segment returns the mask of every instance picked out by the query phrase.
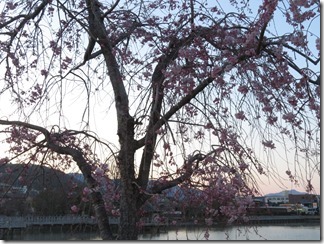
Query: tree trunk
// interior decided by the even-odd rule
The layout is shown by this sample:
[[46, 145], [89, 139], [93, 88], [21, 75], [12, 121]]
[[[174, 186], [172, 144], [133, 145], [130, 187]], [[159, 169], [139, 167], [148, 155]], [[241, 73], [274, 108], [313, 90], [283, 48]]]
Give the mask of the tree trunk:
[[134, 185], [130, 184], [128, 180], [126, 181], [122, 181], [121, 197], [120, 202], [120, 213], [121, 211], [120, 219], [120, 223], [118, 237], [119, 240], [137, 240], [138, 236], [138, 231], [137, 224], [138, 218], [136, 205], [137, 199], [136, 188], [135, 190]]
[[120, 224], [119, 228], [118, 239], [123, 240], [137, 240], [138, 231], [136, 225], [138, 219], [137, 214], [137, 209], [136, 204], [138, 195], [138, 190], [135, 184], [134, 155], [135, 150], [134, 135], [134, 119], [129, 115], [122, 118], [124, 119], [119, 118], [119, 136], [121, 148], [118, 158], [118, 165], [120, 170], [121, 180], [120, 218]]
[[[118, 126], [118, 134], [120, 146], [120, 149], [117, 162], [120, 173], [121, 181], [120, 218], [120, 225], [118, 235], [118, 239], [127, 240], [136, 240], [138, 234], [136, 225], [137, 219], [137, 211], [136, 204], [139, 191], [134, 183], [135, 183], [134, 159], [135, 151], [134, 128], [134, 118], [129, 115], [129, 108], [128, 95], [125, 88], [119, 66], [113, 51], [113, 46], [106, 29], [100, 8], [100, 3], [96, 0], [86, 0], [89, 15], [88, 17], [90, 38], [96, 40], [101, 47], [102, 53], [105, 59], [111, 84], [114, 92]], [[92, 43], [90, 43], [89, 52], [91, 52], [92, 47]]]

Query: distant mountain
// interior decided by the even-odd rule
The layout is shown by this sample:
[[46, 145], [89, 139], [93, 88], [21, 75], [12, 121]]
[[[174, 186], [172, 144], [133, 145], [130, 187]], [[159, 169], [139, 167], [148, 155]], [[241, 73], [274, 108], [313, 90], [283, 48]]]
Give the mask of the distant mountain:
[[84, 177], [81, 173], [68, 173], [69, 176], [73, 179], [82, 183], [83, 183], [85, 182]]
[[267, 196], [265, 197], [280, 196], [284, 196], [288, 193], [289, 194], [295, 195], [299, 195], [306, 194], [305, 192], [300, 192], [294, 189], [290, 190], [287, 190], [276, 193], [270, 193], [264, 196]]
[[28, 190], [32, 189], [37, 191], [41, 191], [45, 189], [50, 189], [59, 188], [66, 189], [74, 183], [76, 183], [79, 185], [84, 182], [78, 177], [74, 177], [59, 170], [51, 168], [46, 166], [36, 165], [14, 164], [6, 164], [0, 166], [0, 184], [10, 186], [20, 187], [27, 186]]

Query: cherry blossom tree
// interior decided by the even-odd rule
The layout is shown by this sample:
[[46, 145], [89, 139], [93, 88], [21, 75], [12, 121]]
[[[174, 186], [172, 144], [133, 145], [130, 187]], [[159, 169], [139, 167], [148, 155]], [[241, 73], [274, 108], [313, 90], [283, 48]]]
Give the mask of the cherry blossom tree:
[[[304, 184], [308, 191], [312, 191], [312, 177], [319, 173], [320, 76], [319, 72], [320, 54], [319, 23], [320, 3], [314, 0], [212, 1], [182, 0], [136, 1], [120, 0], [110, 1], [88, 0], [61, 1], [57, 0], [9, 0], [1, 3], [0, 34], [0, 66], [2, 70], [0, 94], [1, 104], [10, 104], [10, 108], [1, 106], [0, 124], [3, 147], [7, 150], [0, 156], [0, 165], [11, 163], [38, 164], [50, 164], [57, 169], [68, 170], [76, 164], [83, 175], [87, 186], [83, 192], [84, 201], [91, 201], [102, 239], [113, 239], [108, 216], [117, 215], [121, 218], [117, 239], [137, 239], [142, 207], [147, 201], [176, 185], [185, 190], [199, 189], [200, 195], [191, 194], [194, 202], [204, 202], [207, 226], [216, 215], [227, 216], [229, 221], [245, 219], [245, 208], [251, 204], [251, 196], [258, 193], [258, 175], [277, 176], [273, 159], [286, 166], [287, 179]], [[114, 177], [121, 181], [117, 188], [111, 181]], [[77, 206], [71, 206], [73, 211], [77, 211]], [[116, 134], [119, 142], [114, 140]]]

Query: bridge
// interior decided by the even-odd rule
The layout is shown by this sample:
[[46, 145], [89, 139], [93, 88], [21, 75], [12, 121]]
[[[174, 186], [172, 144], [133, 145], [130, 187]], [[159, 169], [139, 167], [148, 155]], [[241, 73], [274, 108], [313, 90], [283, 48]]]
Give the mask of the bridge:
[[[87, 224], [92, 225], [96, 225], [96, 219], [88, 216], [74, 215], [67, 215], [63, 216], [25, 216], [20, 217], [4, 216], [0, 216], [0, 229], [21, 228], [25, 228], [30, 226], [61, 225]], [[119, 218], [115, 217], [109, 217], [110, 224], [119, 224]]]
[[[75, 215], [53, 216], [23, 216], [19, 217], [11, 216], [0, 216], [0, 229], [21, 229], [33, 226], [43, 226], [66, 225], [78, 225], [76, 224], [96, 225], [97, 223], [96, 219], [92, 217], [79, 215]], [[145, 219], [143, 226], [163, 226], [167, 224], [165, 223], [157, 222], [153, 221], [153, 222], [149, 219]], [[118, 225], [120, 221], [119, 222], [119, 217], [115, 217], [109, 216], [109, 225]]]

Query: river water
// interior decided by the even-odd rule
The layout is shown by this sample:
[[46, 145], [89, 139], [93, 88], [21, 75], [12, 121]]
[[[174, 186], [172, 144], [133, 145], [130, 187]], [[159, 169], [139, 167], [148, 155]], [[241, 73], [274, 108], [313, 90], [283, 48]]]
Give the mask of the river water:
[[195, 228], [174, 230], [170, 230], [166, 233], [154, 234], [149, 234], [141, 235], [139, 239], [146, 240], [206, 240], [207, 235], [209, 240], [320, 240], [320, 225], [268, 225], [270, 226], [248, 227], [237, 227], [233, 226], [224, 228], [212, 228], [206, 232], [206, 228]]
[[[320, 240], [320, 226], [318, 222], [317, 224], [301, 224], [269, 225], [249, 227], [243, 226], [239, 227], [235, 226], [231, 226], [223, 228], [221, 227], [216, 227], [210, 228], [206, 233], [206, 228], [199, 227], [183, 228], [175, 228], [167, 230], [161, 229], [158, 233], [155, 229], [154, 233], [147, 233], [139, 235], [139, 240], [206, 240], [207, 235], [209, 240], [305, 240]], [[7, 239], [16, 240], [44, 240], [48, 241], [63, 240], [100, 240], [98, 233], [94, 231], [80, 232], [59, 231], [55, 230], [38, 232], [34, 230], [32, 231], [27, 231], [20, 233], [15, 233]]]

